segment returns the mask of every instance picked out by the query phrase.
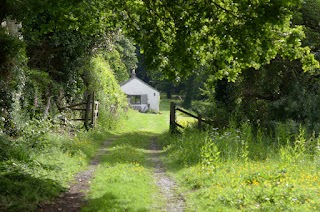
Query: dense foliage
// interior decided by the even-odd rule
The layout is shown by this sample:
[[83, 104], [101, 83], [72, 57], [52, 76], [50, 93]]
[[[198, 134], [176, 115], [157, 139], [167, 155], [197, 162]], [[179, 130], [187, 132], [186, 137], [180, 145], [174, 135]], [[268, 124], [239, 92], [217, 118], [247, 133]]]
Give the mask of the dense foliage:
[[[126, 79], [128, 71], [135, 65], [134, 48], [132, 42], [119, 33], [121, 39], [113, 40], [113, 31], [119, 31], [112, 22], [112, 16], [100, 1], [93, 2], [89, 4], [85, 1], [9, 1], [1, 1], [0, 10], [0, 146], [0, 210], [19, 211], [33, 211], [40, 202], [50, 199], [64, 191], [74, 174], [85, 168], [99, 146], [105, 139], [107, 135], [107, 130], [113, 129], [117, 126], [126, 106], [126, 99], [121, 91], [115, 76], [122, 76]], [[83, 123], [71, 121], [72, 119], [81, 118], [83, 114], [66, 109], [62, 109], [71, 104], [83, 102], [89, 92], [94, 92], [99, 100], [100, 109], [97, 126], [92, 130], [85, 132], [82, 128]], [[119, 73], [111, 68], [114, 63], [112, 59], [97, 54], [109, 54], [110, 48], [116, 45], [117, 49], [113, 52], [120, 55], [119, 64], [125, 68]]]
[[[137, 60], [131, 40], [123, 36], [122, 29], [125, 34], [132, 36], [142, 49], [147, 67], [158, 73], [151, 76], [160, 76], [164, 73], [177, 81], [186, 81], [186, 83], [179, 82], [186, 94], [185, 106], [190, 106], [193, 98], [199, 98], [200, 88], [204, 88], [203, 82], [207, 80], [209, 91], [214, 87], [216, 79], [226, 78], [233, 81], [243, 70], [252, 69], [259, 69], [277, 57], [301, 61], [302, 70], [312, 70], [319, 65], [310, 50], [315, 51], [317, 41], [301, 42], [305, 36], [302, 25], [311, 26], [305, 31], [310, 38], [316, 37], [313, 30], [316, 17], [315, 13], [317, 1], [306, 1], [308, 2], [282, 0], [278, 1], [238, 1], [234, 0], [216, 1], [204, 1], [206, 0], [176, 2], [155, 0], [151, 1], [73, 1], [67, 2], [59, 0], [51, 1], [16, 1], [6, 0], [1, 15], [2, 19], [8, 17], [21, 28], [16, 30], [15, 42], [11, 41], [6, 33], [2, 33], [8, 49], [6, 59], [20, 48], [29, 59], [20, 58], [24, 63], [25, 70], [16, 71], [19, 77], [31, 82], [28, 86], [28, 95], [24, 94], [29, 116], [33, 117], [37, 116], [48, 117], [53, 106], [52, 102], [56, 102], [60, 108], [65, 104], [73, 102], [77, 99], [83, 98], [83, 94], [88, 88], [90, 83], [86, 81], [86, 71], [83, 67], [90, 63], [90, 58], [103, 50], [103, 56], [108, 62], [118, 81], [125, 81], [128, 77], [128, 72], [135, 68]], [[6, 111], [14, 110], [11, 95], [14, 90], [6, 89], [7, 102]], [[1, 116], [12, 126], [16, 125], [10, 115], [6, 115]], [[303, 15], [294, 17], [301, 6]], [[171, 89], [173, 85], [169, 81], [164, 89]], [[40, 76], [44, 76], [42, 82], [35, 83]], [[18, 63], [10, 67], [17, 67]], [[305, 19], [304, 14], [309, 14]], [[2, 27], [3, 32], [7, 27]]]
[[227, 76], [230, 80], [234, 80], [241, 70], [252, 67], [256, 69], [267, 63], [279, 54], [290, 59], [301, 59], [305, 70], [309, 70], [318, 64], [310, 53], [310, 47], [301, 47], [301, 41], [304, 37], [303, 28], [299, 26], [291, 26], [292, 16], [302, 1], [291, 1], [287, 0], [275, 1], [266, 0], [258, 1], [239, 1], [235, 0], [213, 1], [200, 0], [196, 1], [167, 1], [153, 0], [151, 1], [125, 1], [121, 2], [125, 12], [125, 18], [129, 31], [141, 45], [146, 56], [146, 61], [154, 67], [162, 67], [163, 71], [175, 79], [185, 75], [190, 75], [204, 66], [210, 69], [211, 76], [220, 77]]
[[[54, 119], [60, 115], [60, 109], [74, 103], [86, 100], [86, 94], [91, 91], [111, 93], [111, 97], [108, 101], [108, 106], [106, 101], [102, 102], [101, 108], [109, 107], [114, 104], [123, 107], [124, 98], [117, 94], [119, 87], [114, 86], [118, 83], [114, 80], [113, 73], [119, 82], [128, 79], [128, 72], [135, 68], [136, 61], [135, 48], [131, 40], [125, 37], [121, 31], [116, 25], [112, 11], [106, 7], [106, 2], [96, 1], [89, 3], [85, 1], [69, 2], [58, 1], [4, 1], [5, 9], [1, 11], [1, 25], [0, 29], [1, 55], [1, 98], [0, 125], [3, 132], [10, 135], [16, 135], [20, 133], [24, 122], [30, 119]], [[100, 61], [101, 66], [106, 65], [107, 72], [99, 70], [88, 79], [87, 75], [95, 71], [95, 66], [91, 66], [93, 59], [97, 53], [105, 55], [103, 57], [106, 62]], [[111, 90], [106, 90], [104, 83], [108, 85]], [[91, 84], [99, 80], [100, 84]]]
[[[276, 126], [276, 122], [286, 122], [290, 123], [293, 132], [297, 132], [300, 124], [305, 125], [309, 132], [319, 132], [319, 110], [317, 105], [319, 105], [319, 74], [316, 69], [314, 73], [303, 71], [301, 62], [297, 60], [290, 61], [278, 55], [275, 59], [271, 60], [270, 64], [263, 65], [258, 71], [252, 68], [244, 70], [235, 83], [228, 83], [226, 79], [212, 83], [207, 83], [208, 92], [206, 93], [210, 96], [210, 90], [215, 90], [214, 98], [211, 97], [214, 106], [207, 110], [207, 114], [215, 120], [217, 125], [226, 125], [231, 117], [236, 118], [240, 121], [250, 120], [255, 126], [259, 125], [272, 131]], [[311, 0], [305, 2], [302, 7], [294, 15], [292, 24], [303, 24], [306, 30], [306, 37], [303, 41], [303, 45], [309, 45], [316, 58], [319, 59], [319, 27], [314, 23], [319, 23], [319, 18], [316, 14], [320, 13], [320, 1], [315, 1]]]

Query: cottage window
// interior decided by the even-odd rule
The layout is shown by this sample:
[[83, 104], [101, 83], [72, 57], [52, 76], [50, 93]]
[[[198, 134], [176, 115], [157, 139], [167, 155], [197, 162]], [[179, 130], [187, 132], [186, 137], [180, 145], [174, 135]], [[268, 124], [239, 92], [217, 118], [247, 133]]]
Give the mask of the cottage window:
[[130, 98], [130, 104], [141, 104], [141, 96], [139, 95], [132, 95], [128, 97]]

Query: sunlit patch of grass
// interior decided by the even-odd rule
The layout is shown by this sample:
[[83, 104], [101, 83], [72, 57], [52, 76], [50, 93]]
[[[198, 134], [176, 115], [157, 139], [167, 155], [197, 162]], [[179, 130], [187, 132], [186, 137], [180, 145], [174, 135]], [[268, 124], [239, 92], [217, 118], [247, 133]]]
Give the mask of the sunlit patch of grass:
[[138, 163], [119, 163], [112, 165], [106, 163], [97, 169], [96, 177], [91, 187], [90, 200], [88, 206], [83, 209], [83, 211], [150, 211], [152, 206], [154, 203], [154, 196], [157, 190], [153, 181], [152, 175], [149, 170], [148, 170]]
[[104, 162], [110, 164], [125, 163], [131, 163], [142, 164], [146, 164], [146, 160], [145, 153], [140, 149], [138, 149], [129, 145], [118, 145], [111, 148], [109, 148], [109, 150], [108, 154], [107, 154], [102, 157], [102, 161], [106, 161]]
[[176, 119], [177, 123], [181, 125], [183, 127], [189, 127], [195, 124], [195, 122], [196, 124], [198, 120], [194, 118], [183, 114], [184, 113], [178, 112], [176, 115]]
[[140, 113], [136, 111], [130, 110], [129, 110], [127, 114], [128, 117], [129, 118], [122, 122], [121, 126], [118, 130], [114, 131], [115, 134], [119, 134], [120, 135], [124, 133], [137, 132], [144, 132], [155, 133], [160, 134], [167, 130], [168, 130], [169, 119], [169, 115], [168, 111], [163, 111], [163, 112], [159, 114], [145, 113]]

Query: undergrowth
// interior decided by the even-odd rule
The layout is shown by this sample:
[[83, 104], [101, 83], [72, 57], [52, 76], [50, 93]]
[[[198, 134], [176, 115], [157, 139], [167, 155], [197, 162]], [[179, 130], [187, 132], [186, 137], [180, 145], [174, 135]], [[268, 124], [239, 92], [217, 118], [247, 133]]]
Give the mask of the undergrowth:
[[[83, 67], [85, 80], [88, 85], [87, 92], [91, 92], [95, 91], [96, 98], [99, 98], [99, 112], [98, 123], [94, 130], [85, 131], [77, 124], [72, 121], [75, 115], [69, 110], [64, 110], [61, 114], [56, 111], [55, 104], [51, 104], [50, 111], [45, 116], [37, 110], [37, 114], [29, 117], [26, 108], [24, 112], [18, 103], [15, 112], [17, 117], [25, 117], [17, 122], [17, 128], [14, 125], [6, 127], [16, 133], [7, 133], [10, 137], [0, 130], [0, 211], [34, 211], [37, 205], [52, 199], [67, 188], [74, 175], [81, 170], [85, 169], [101, 144], [119, 124], [124, 115], [127, 101], [108, 64], [101, 56], [97, 56], [90, 59], [87, 65]], [[75, 91], [83, 96], [84, 90], [79, 89]], [[60, 117], [64, 118], [64, 123], [60, 126]], [[78, 95], [79, 99], [75, 99], [75, 103], [82, 100]], [[27, 114], [23, 116], [20, 114]]]
[[183, 134], [174, 136], [165, 135], [161, 140], [163, 145], [167, 152], [167, 157], [163, 159], [167, 165], [172, 176], [176, 178], [187, 198], [187, 206], [192, 211], [235, 211], [239, 210], [248, 211], [320, 211], [320, 180], [319, 176], [320, 160], [320, 139], [313, 136], [307, 136], [302, 126], [297, 134], [293, 134], [289, 131], [283, 130], [285, 126], [280, 124], [274, 135], [266, 134], [259, 130], [254, 132], [249, 123], [243, 123], [240, 128], [232, 124], [226, 129], [215, 129], [205, 132], [200, 132], [196, 130], [185, 130]]
[[70, 131], [62, 131], [51, 123], [47, 121], [41, 121], [37, 120], [26, 123], [24, 133], [21, 137], [15, 138], [0, 135], [0, 210], [9, 211], [34, 211], [38, 204], [51, 199], [67, 189], [70, 182], [73, 178], [74, 174], [85, 168], [90, 160], [95, 154], [100, 145], [108, 136], [106, 129], [100, 126], [95, 129], [88, 132], [81, 130], [73, 130], [70, 135]]

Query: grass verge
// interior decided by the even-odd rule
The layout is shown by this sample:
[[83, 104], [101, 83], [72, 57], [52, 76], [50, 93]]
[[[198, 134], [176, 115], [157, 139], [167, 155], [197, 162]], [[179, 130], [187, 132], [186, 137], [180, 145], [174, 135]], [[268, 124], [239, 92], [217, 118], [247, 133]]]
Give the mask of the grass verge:
[[90, 160], [95, 154], [101, 144], [108, 135], [105, 130], [99, 129], [88, 132], [79, 132], [72, 136], [62, 133], [55, 133], [51, 132], [45, 133], [39, 136], [34, 136], [37, 132], [37, 128], [32, 135], [13, 140], [6, 137], [1, 137], [0, 148], [1, 155], [0, 166], [0, 211], [34, 211], [39, 203], [50, 200], [57, 195], [68, 188], [68, 185], [76, 173], [86, 168]]
[[[176, 179], [187, 199], [187, 208], [191, 211], [314, 211], [320, 211], [320, 178], [319, 171], [320, 165], [319, 138], [306, 138], [304, 130], [300, 128], [300, 133], [296, 136], [280, 134], [271, 137], [260, 132], [255, 135], [252, 134], [251, 127], [247, 124], [243, 124], [241, 128], [230, 127], [223, 130], [214, 130], [210, 132], [202, 132], [190, 130], [186, 130], [183, 135], [172, 136], [166, 135], [161, 139], [167, 153], [164, 162], [169, 168], [170, 174]], [[286, 142], [280, 140], [286, 137]]]

